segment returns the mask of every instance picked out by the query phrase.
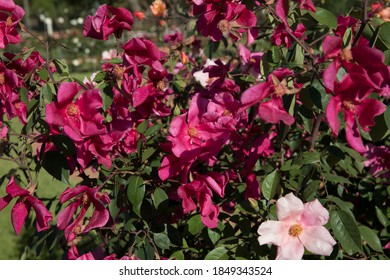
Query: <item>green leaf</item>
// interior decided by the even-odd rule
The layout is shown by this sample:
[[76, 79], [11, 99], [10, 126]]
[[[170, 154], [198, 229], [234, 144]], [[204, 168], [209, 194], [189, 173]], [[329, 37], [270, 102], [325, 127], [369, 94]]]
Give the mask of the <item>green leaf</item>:
[[169, 249], [170, 247], [170, 241], [168, 237], [165, 233], [154, 233], [154, 241], [157, 246], [162, 249]]
[[387, 109], [383, 115], [384, 117], [384, 119], [386, 123], [387, 128], [390, 129], [390, 108], [388, 105]]
[[375, 209], [376, 215], [380, 223], [385, 227], [387, 227], [390, 223], [389, 219], [387, 217], [379, 207], [375, 206]]
[[152, 126], [147, 129], [144, 134], [146, 137], [150, 136], [157, 132], [163, 127], [164, 127], [164, 124], [156, 124]]
[[204, 227], [203, 223], [202, 223], [200, 214], [197, 214], [189, 219], [187, 225], [188, 223], [188, 231], [193, 235], [195, 235], [201, 232]]
[[324, 173], [323, 176], [326, 180], [331, 182], [333, 183], [350, 184], [352, 183], [347, 179], [344, 177], [328, 173]]
[[170, 259], [180, 260], [184, 260], [185, 258], [185, 257], [182, 251], [180, 250], [181, 251], [177, 251], [173, 253], [170, 257]]
[[375, 117], [375, 124], [371, 129], [369, 133], [371, 138], [375, 142], [381, 141], [383, 139], [388, 135], [389, 131], [388, 132], [388, 127], [385, 120], [383, 113], [382, 115], [378, 116]]
[[69, 70], [68, 66], [64, 60], [62, 60], [54, 59], [53, 62], [54, 63], [57, 70], [60, 75], [64, 76], [68, 76], [69, 74]]
[[228, 250], [224, 247], [219, 247], [217, 248], [216, 248], [211, 251], [206, 255], [205, 260], [226, 260], [228, 259], [228, 255], [227, 254]]
[[351, 255], [355, 253], [362, 252], [362, 246], [360, 233], [356, 223], [349, 213], [341, 210], [332, 210], [330, 216], [331, 226], [335, 237], [340, 243], [343, 248], [348, 255]]
[[[123, 63], [123, 60], [120, 58], [112, 58], [112, 59], [108, 61], [108, 63], [115, 64], [119, 64]], [[103, 63], [107, 63], [107, 61], [103, 61]]]
[[390, 22], [386, 22], [381, 25], [379, 33], [379, 36], [381, 40], [385, 45], [388, 48], [386, 49], [390, 49]]
[[112, 86], [108, 85], [106, 85], [106, 86], [102, 88], [103, 105], [103, 109], [106, 111], [111, 105], [113, 101], [113, 93]]
[[153, 194], [153, 202], [156, 209], [158, 209], [159, 205], [165, 201], [169, 200], [168, 199], [168, 197], [164, 190], [163, 190], [160, 188], [156, 188]]
[[46, 83], [42, 88], [42, 94], [47, 104], [51, 102], [52, 102], [53, 92], [54, 86], [52, 84]]
[[143, 133], [147, 130], [149, 122], [148, 120], [144, 120], [143, 122], [139, 124], [137, 128], [137, 132], [142, 133]]
[[45, 153], [42, 161], [42, 165], [45, 170], [51, 175], [58, 180], [66, 184], [70, 185], [69, 179], [70, 173], [70, 172], [66, 158], [62, 154], [57, 151], [49, 151]]
[[276, 190], [279, 184], [280, 179], [280, 175], [278, 170], [276, 170], [269, 174], [268, 174], [262, 183], [261, 186], [262, 193], [264, 197], [268, 200], [271, 200], [274, 196], [276, 194]]
[[375, 232], [371, 229], [365, 226], [359, 226], [359, 230], [362, 237], [372, 249], [378, 252], [383, 252], [382, 246], [380, 240]]
[[148, 148], [142, 152], [142, 159], [140, 160], [145, 161], [155, 153], [156, 149], [152, 147], [150, 147]]
[[208, 235], [210, 239], [214, 245], [218, 242], [221, 236], [221, 234], [220, 234], [218, 229], [212, 229], [208, 228]]
[[23, 56], [23, 60], [22, 63], [23, 65], [25, 61], [29, 58], [31, 54], [35, 49], [35, 47], [25, 50], [22, 54]]
[[349, 214], [354, 220], [356, 222], [353, 212], [352, 213], [351, 209], [353, 206], [353, 204], [352, 203], [348, 203], [352, 205], [351, 206], [350, 208], [347, 202], [345, 202], [339, 198], [334, 196], [329, 195], [327, 198], [328, 198], [328, 200], [334, 203], [343, 211]]
[[128, 181], [127, 194], [127, 195], [129, 202], [133, 205], [133, 209], [138, 216], [140, 213], [141, 206], [145, 193], [145, 187], [144, 182], [142, 178], [138, 176], [131, 176]]
[[336, 29], [338, 24], [337, 23], [337, 19], [335, 15], [331, 12], [330, 11], [320, 7], [316, 7], [316, 12], [309, 12], [312, 17], [316, 20], [322, 25], [326, 26], [332, 29]]

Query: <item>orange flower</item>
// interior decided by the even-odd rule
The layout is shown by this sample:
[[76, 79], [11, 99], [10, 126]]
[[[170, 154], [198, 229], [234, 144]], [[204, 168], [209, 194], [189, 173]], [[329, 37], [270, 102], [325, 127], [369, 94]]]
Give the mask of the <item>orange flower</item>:
[[151, 11], [153, 15], [153, 16], [158, 17], [164, 17], [167, 15], [167, 11], [166, 4], [161, 0], [155, 0], [150, 7]]
[[141, 21], [143, 20], [145, 16], [144, 12], [140, 11], [134, 11], [133, 14], [137, 19]]

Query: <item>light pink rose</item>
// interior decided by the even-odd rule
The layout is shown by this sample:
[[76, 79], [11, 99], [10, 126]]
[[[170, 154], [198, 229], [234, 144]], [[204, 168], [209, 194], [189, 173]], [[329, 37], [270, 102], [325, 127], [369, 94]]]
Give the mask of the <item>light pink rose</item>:
[[298, 260], [302, 258], [304, 253], [305, 248], [309, 251], [314, 254], [329, 256], [332, 252], [334, 246], [336, 242], [325, 227], [322, 226], [327, 223], [329, 218], [329, 213], [320, 203], [317, 199], [307, 203], [303, 204], [301, 200], [291, 193], [279, 199], [276, 204], [278, 221], [267, 221], [262, 223], [258, 230], [260, 236], [258, 239], [260, 245], [271, 244], [278, 246], [277, 255], [277, 259], [292, 259]]

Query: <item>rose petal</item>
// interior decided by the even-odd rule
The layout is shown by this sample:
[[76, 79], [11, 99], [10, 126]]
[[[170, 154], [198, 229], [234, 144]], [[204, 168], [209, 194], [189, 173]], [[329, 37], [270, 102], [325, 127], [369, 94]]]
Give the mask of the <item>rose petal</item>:
[[294, 195], [293, 193], [290, 193], [285, 196], [277, 200], [276, 206], [277, 208], [277, 216], [279, 221], [281, 221], [298, 222], [300, 219], [304, 209], [304, 206], [301, 200]]
[[333, 247], [336, 243], [336, 242], [325, 227], [319, 226], [315, 226], [311, 227], [304, 227], [303, 232], [299, 236], [299, 238], [307, 250], [315, 254], [328, 256], [333, 252]]
[[278, 246], [280, 246], [286, 243], [289, 237], [288, 234], [289, 225], [286, 223], [278, 221], [268, 221], [261, 223], [257, 231], [260, 236], [258, 238], [260, 245], [268, 244], [272, 244]]
[[304, 252], [304, 247], [300, 240], [298, 238], [294, 237], [289, 237], [289, 240], [283, 245], [278, 247], [276, 260], [298, 260], [302, 259]]
[[316, 198], [315, 200], [304, 204], [304, 209], [301, 218], [301, 223], [306, 226], [321, 226], [327, 223], [329, 219], [329, 213]]

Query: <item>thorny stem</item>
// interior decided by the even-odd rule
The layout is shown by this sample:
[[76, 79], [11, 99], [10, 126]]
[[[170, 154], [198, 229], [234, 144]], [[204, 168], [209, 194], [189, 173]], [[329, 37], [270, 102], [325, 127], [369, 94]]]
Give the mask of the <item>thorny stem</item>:
[[355, 46], [359, 39], [362, 35], [366, 25], [369, 20], [368, 15], [368, 0], [362, 0], [363, 16], [362, 14], [361, 24], [356, 36], [352, 44], [352, 46]]

